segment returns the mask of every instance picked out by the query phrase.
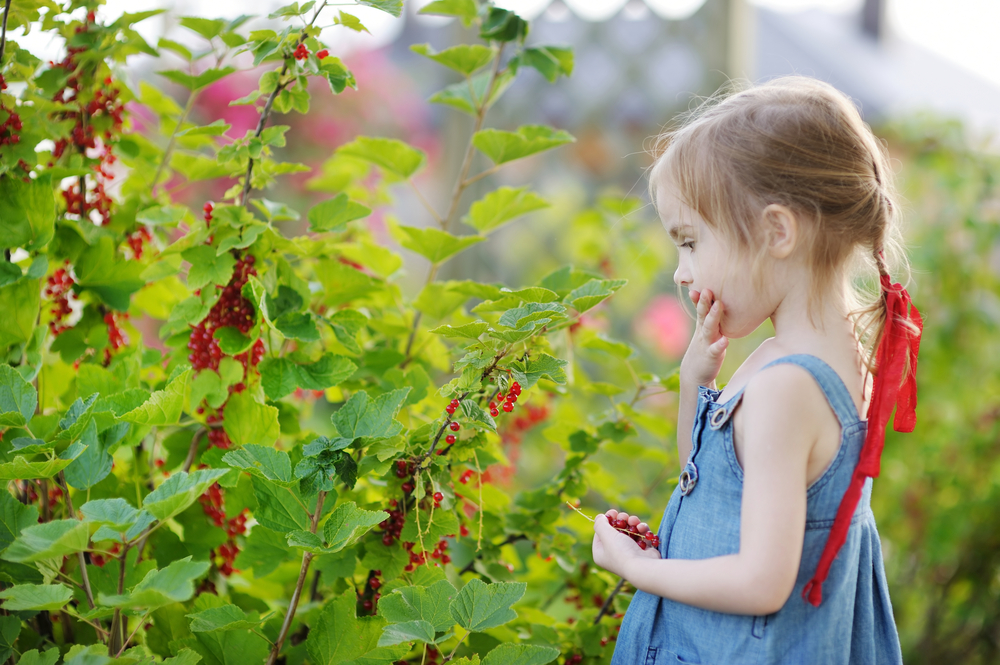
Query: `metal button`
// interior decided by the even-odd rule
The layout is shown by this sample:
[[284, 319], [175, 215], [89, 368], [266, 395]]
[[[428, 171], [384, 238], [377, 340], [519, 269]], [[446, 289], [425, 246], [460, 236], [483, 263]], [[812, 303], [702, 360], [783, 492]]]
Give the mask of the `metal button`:
[[723, 422], [728, 414], [727, 410], [723, 408], [716, 411], [711, 415], [710, 423], [713, 428], [718, 428]]
[[681, 474], [679, 478], [679, 487], [682, 495], [686, 496], [690, 494], [698, 483], [698, 471], [696, 465], [692, 462], [688, 462]]

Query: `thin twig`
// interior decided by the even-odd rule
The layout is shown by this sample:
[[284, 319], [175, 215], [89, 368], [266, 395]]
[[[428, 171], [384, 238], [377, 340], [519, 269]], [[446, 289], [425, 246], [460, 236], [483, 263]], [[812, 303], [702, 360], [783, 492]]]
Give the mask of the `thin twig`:
[[197, 91], [192, 90], [189, 96], [186, 104], [171, 135], [161, 160], [150, 184], [150, 193], [155, 198], [155, 190], [160, 177], [164, 170], [174, 149], [178, 133], [186, 120], [190, 112], [193, 108], [194, 102], [198, 95]]
[[[299, 575], [289, 606], [278, 636], [266, 662], [267, 665], [272, 665], [276, 662], [283, 644], [290, 629], [308, 572], [311, 561], [314, 555], [310, 552], [304, 552]], [[320, 491], [317, 500], [317, 504], [311, 520], [310, 532], [315, 534], [321, 515], [326, 492]]]
[[2, 29], [0, 29], [0, 67], [2, 64], [6, 42], [6, 36], [8, 17], [10, 12], [11, 0], [6, 0], [4, 14], [2, 22]]
[[190, 469], [193, 464], [200, 442], [201, 437], [205, 434], [205, 429], [199, 429], [192, 437], [190, 446], [182, 468], [185, 473], [189, 472]]
[[[86, 567], [86, 560], [82, 551], [78, 553], [78, 560], [81, 571], [81, 575], [88, 603], [92, 610], [95, 606], [94, 599]], [[75, 518], [75, 512], [70, 494], [68, 485], [65, 479], [64, 473], [60, 470], [59, 476], [66, 499], [66, 505], [71, 518]]]
[[[511, 534], [504, 541], [497, 545], [498, 548], [522, 540], [528, 540], [527, 536], [523, 534]], [[473, 571], [475, 561], [481, 558], [484, 552], [478, 552], [468, 564], [459, 571], [459, 575]]]
[[623, 587], [625, 582], [624, 578], [621, 578], [617, 584], [603, 604], [598, 614], [595, 619], [594, 624], [598, 624], [604, 615], [606, 615], [610, 607], [615, 596], [620, 592]]

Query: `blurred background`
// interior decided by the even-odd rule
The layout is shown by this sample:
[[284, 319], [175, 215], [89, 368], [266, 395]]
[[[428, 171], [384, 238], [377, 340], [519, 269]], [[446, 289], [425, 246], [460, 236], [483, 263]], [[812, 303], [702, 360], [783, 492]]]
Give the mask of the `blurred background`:
[[[733, 77], [761, 81], [790, 72], [820, 78], [848, 93], [891, 152], [905, 207], [905, 231], [913, 270], [909, 288], [927, 321], [919, 362], [920, 398], [916, 433], [889, 436], [874, 498], [896, 617], [907, 663], [1000, 663], [1000, 225], [1000, 163], [994, 134], [1000, 125], [1000, 3], [990, 0], [757, 0], [497, 0], [532, 21], [528, 44], [570, 45], [575, 51], [574, 75], [551, 85], [532, 69], [517, 78], [487, 117], [487, 126], [508, 129], [539, 122], [570, 131], [577, 143], [527, 160], [469, 188], [462, 208], [499, 185], [530, 185], [553, 204], [506, 228], [445, 266], [438, 279], [468, 278], [522, 287], [568, 262], [630, 283], [582, 322], [590, 343], [581, 343], [569, 375], [588, 391], [594, 412], [575, 412], [581, 402], [539, 403], [505, 435], [511, 466], [492, 470], [496, 482], [527, 488], [561, 469], [564, 422], [594, 418], [639, 372], [668, 377], [686, 348], [692, 325], [671, 282], [676, 253], [649, 207], [645, 175], [652, 138], [677, 114]], [[439, 210], [447, 202], [472, 125], [470, 118], [426, 98], [453, 81], [448, 71], [410, 51], [410, 44], [429, 42], [437, 49], [476, 38], [457, 21], [415, 14], [427, 2], [407, 0], [400, 19], [366, 8], [352, 9], [371, 31], [359, 34], [330, 26], [321, 37], [355, 74], [359, 87], [335, 97], [317, 87], [310, 114], [274, 118], [294, 127], [282, 157], [314, 166], [314, 172], [285, 177], [266, 197], [302, 209], [330, 195], [322, 166], [336, 148], [360, 134], [398, 137], [428, 152], [429, 164], [417, 184]], [[640, 440], [595, 455], [587, 478], [602, 488], [585, 502], [598, 511], [611, 502], [658, 522], [678, 469], [674, 446], [675, 396], [667, 391], [644, 398], [633, 420], [642, 428]], [[122, 12], [166, 7], [168, 13], [140, 23], [140, 32], [154, 45], [161, 36], [199, 46], [176, 22], [184, 15], [232, 18], [244, 13], [264, 17], [282, 3], [269, 0], [162, 1], [116, 0], [101, 10], [105, 21]], [[255, 87], [260, 70], [248, 70], [227, 78], [200, 94], [191, 119], [205, 124], [221, 117], [231, 124], [230, 136], [241, 136], [258, 118], [252, 107], [227, 105]], [[414, 226], [432, 222], [410, 189], [398, 188], [395, 202], [375, 210], [369, 222], [382, 241], [403, 253], [407, 261], [394, 278], [409, 297], [415, 296], [426, 276], [426, 261], [397, 247], [385, 229], [389, 216]], [[146, 80], [183, 103], [186, 92], [157, 75], [148, 57], [136, 55], [123, 73], [135, 91]], [[230, 182], [209, 182], [176, 193], [197, 209], [205, 199], [219, 199]], [[764, 329], [732, 345], [723, 373], [724, 380], [769, 331]], [[42, 58], [58, 60], [63, 45], [14, 33], [13, 38]], [[626, 361], [593, 342], [602, 335], [624, 341], [634, 350]], [[133, 102], [133, 122], [138, 130], [149, 113]], [[249, 29], [280, 25], [280, 21], [254, 18]]]

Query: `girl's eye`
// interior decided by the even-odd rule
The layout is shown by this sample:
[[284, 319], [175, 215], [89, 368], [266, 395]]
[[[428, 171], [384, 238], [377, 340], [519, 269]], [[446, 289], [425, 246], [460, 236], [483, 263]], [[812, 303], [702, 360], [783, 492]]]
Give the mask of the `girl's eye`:
[[694, 241], [690, 240], [687, 241], [680, 245], [681, 248], [685, 248], [691, 250], [693, 250], [694, 246]]

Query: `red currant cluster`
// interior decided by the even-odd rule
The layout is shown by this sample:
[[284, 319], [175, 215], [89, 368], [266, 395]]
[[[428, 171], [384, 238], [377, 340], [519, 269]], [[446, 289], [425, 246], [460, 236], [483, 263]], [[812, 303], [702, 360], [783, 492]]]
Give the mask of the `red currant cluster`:
[[369, 574], [369, 578], [364, 590], [357, 594], [357, 601], [361, 609], [365, 612], [372, 612], [381, 595], [378, 591], [382, 584], [379, 578], [382, 574], [381, 570], [372, 570]]
[[204, 219], [207, 226], [211, 222], [213, 218], [212, 213], [214, 209], [214, 204], [210, 201], [205, 203], [203, 207]]
[[141, 260], [144, 249], [144, 244], [152, 241], [152, 235], [146, 226], [141, 226], [134, 232], [127, 237], [127, 242], [132, 251], [133, 255], [136, 260]]
[[621, 532], [629, 536], [637, 543], [640, 548], [644, 550], [648, 547], [659, 548], [659, 543], [658, 536], [650, 530], [648, 524], [644, 523], [636, 516], [631, 516], [623, 512], [619, 512], [615, 509], [609, 509], [605, 514], [612, 526]]
[[214, 553], [222, 560], [218, 567], [221, 574], [227, 577], [233, 573], [239, 571], [233, 568], [233, 564], [240, 551], [239, 546], [236, 541], [236, 536], [246, 534], [246, 524], [248, 517], [248, 509], [244, 508], [241, 513], [230, 519], [226, 519], [224, 504], [224, 490], [215, 482], [199, 499], [205, 513], [212, 521], [215, 526], [224, 528], [227, 536], [227, 541], [221, 545]]
[[[20, 141], [20, 137], [19, 133], [22, 129], [23, 125], [19, 114], [12, 109], [8, 109], [0, 103], [0, 111], [8, 115], [0, 125], [0, 146], [16, 144]], [[4, 82], [3, 86], [5, 89], [6, 85]]]
[[49, 323], [49, 328], [53, 335], [57, 336], [71, 327], [62, 323], [72, 312], [70, 301], [73, 295], [71, 290], [74, 280], [68, 270], [69, 261], [66, 259], [65, 266], [56, 270], [47, 280], [47, 284], [44, 292], [47, 297], [53, 300], [52, 319]]
[[518, 416], [506, 427], [500, 432], [503, 443], [520, 443], [522, 434], [548, 418], [550, 414], [547, 405], [537, 406], [529, 404], [523, 407], [528, 413], [524, 416]]
[[[407, 572], [412, 572], [416, 567], [425, 564], [428, 558], [439, 560], [441, 563], [446, 564], [451, 562], [451, 557], [445, 552], [448, 548], [448, 541], [442, 538], [431, 552], [416, 553], [412, 551], [415, 544], [410, 542], [404, 542], [403, 546], [409, 553], [409, 562], [404, 569]], [[452, 533], [449, 537], [453, 537]]]
[[[92, 554], [90, 557], [92, 563], [99, 567], [103, 567], [107, 562], [107, 558], [101, 554]], [[109, 550], [109, 554], [116, 555], [120, 552], [120, 543], [115, 542]]]
[[296, 49], [293, 54], [296, 60], [304, 60], [308, 57], [310, 53], [303, 43], [300, 43]]
[[378, 525], [384, 530], [382, 538], [382, 543], [387, 546], [391, 546], [395, 540], [399, 539], [402, 530], [405, 524], [405, 515], [402, 510], [398, 509], [398, 503], [396, 499], [390, 499], [389, 503], [392, 508], [388, 511], [389, 517]]
[[324, 49], [317, 51], [316, 54], [317, 59], [321, 60], [329, 56], [329, 52], [327, 49]]
[[467, 484], [471, 478], [475, 475], [475, 471], [471, 470], [472, 469], [468, 469], [462, 473], [458, 481], [463, 484]]
[[[209, 427], [207, 437], [210, 445], [224, 450], [230, 448], [231, 441], [228, 435], [222, 427]], [[225, 404], [215, 413], [209, 415], [206, 419], [207, 425], [219, 425], [223, 420], [223, 411]], [[204, 409], [200, 406], [199, 409]]]
[[[246, 335], [252, 325], [255, 311], [251, 302], [242, 296], [241, 290], [251, 275], [256, 276], [257, 272], [253, 266], [255, 259], [251, 254], [238, 259], [230, 282], [224, 287], [219, 299], [213, 306], [206, 318], [197, 325], [193, 326], [188, 345], [190, 351], [189, 360], [196, 370], [209, 368], [217, 371], [223, 354], [213, 334], [218, 327], [232, 326], [237, 328]], [[254, 347], [250, 358], [251, 364], [256, 365], [263, 356], [263, 343], [258, 340]], [[246, 353], [240, 355], [246, 357]]]
[[504, 412], [509, 413], [513, 410], [515, 404], [521, 392], [521, 387], [519, 383], [515, 381], [511, 385], [505, 397], [502, 391], [498, 391], [496, 395], [492, 398], [489, 404], [490, 414], [494, 418], [499, 416], [499, 411], [497, 405], [497, 401], [503, 399], [502, 408]]
[[578, 653], [567, 656], [565, 660], [565, 665], [580, 665], [584, 660], [584, 655]]
[[[116, 314], [113, 312], [107, 312], [103, 318], [108, 330], [109, 346], [105, 348], [104, 353], [105, 364], [110, 363], [113, 352], [127, 345], [129, 340], [127, 336], [118, 325]], [[125, 313], [121, 315], [127, 319], [129, 314]]]

